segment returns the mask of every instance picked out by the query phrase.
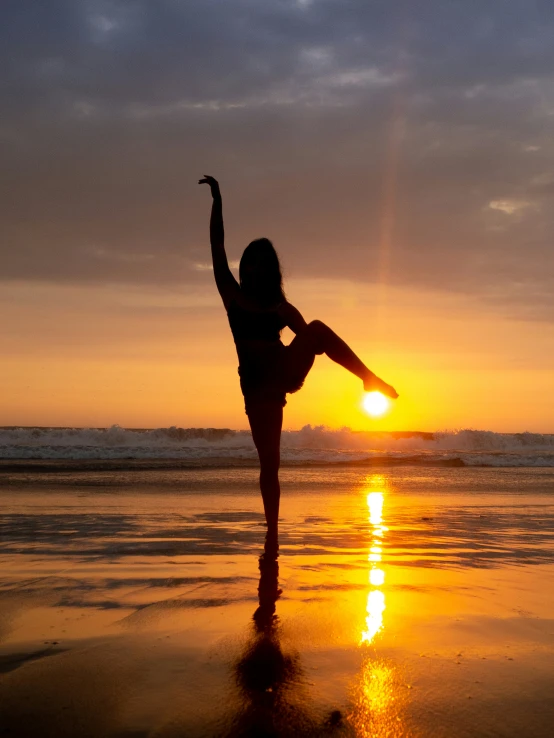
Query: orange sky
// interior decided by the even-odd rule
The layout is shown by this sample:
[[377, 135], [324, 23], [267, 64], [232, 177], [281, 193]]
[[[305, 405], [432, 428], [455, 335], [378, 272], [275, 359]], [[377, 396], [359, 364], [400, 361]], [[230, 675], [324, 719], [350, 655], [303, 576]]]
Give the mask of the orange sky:
[[[150, 288], [112, 287], [60, 287], [20, 282], [8, 285], [2, 293], [3, 333], [3, 359], [0, 370], [3, 399], [0, 414], [0, 425], [41, 425], [159, 427], [163, 426], [248, 428], [239, 387], [234, 343], [215, 286], [186, 294]], [[374, 371], [393, 384], [401, 394], [392, 411], [380, 420], [370, 419], [359, 406], [363, 395], [359, 381], [324, 356], [319, 357], [301, 392], [289, 397], [283, 426], [295, 429], [307, 424], [359, 429], [428, 430], [471, 428], [518, 432], [523, 430], [553, 432], [554, 402], [551, 387], [554, 365], [554, 336], [543, 323], [508, 320], [476, 300], [443, 293], [362, 285], [343, 280], [289, 280], [286, 285], [289, 300], [301, 310], [307, 320], [321, 318], [343, 336]], [[285, 332], [282, 339], [287, 343], [293, 335]]]
[[375, 372], [397, 388], [401, 397], [387, 417], [374, 421], [361, 410], [361, 383], [321, 356], [300, 393], [289, 398], [284, 427], [324, 424], [335, 427], [430, 430], [476, 428], [500, 431], [554, 431], [554, 207], [554, 89], [552, 71], [553, 17], [546, 4], [496, 0], [473, 3], [409, 3], [329, 2], [233, 3], [223, 0], [184, 3], [92, 2], [81, 3], [10, 3], [0, 28], [0, 141], [3, 145], [0, 209], [0, 424], [246, 427], [233, 341], [208, 267], [210, 192], [196, 181], [208, 173], [222, 184], [227, 253], [234, 264], [252, 238], [270, 237], [282, 259], [288, 296], [308, 320], [320, 318], [344, 337]]

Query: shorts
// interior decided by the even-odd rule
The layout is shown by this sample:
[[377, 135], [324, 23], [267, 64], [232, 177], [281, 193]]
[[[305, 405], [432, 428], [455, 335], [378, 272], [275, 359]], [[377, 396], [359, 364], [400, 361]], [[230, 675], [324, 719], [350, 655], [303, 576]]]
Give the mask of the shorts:
[[281, 408], [286, 405], [286, 394], [298, 391], [304, 383], [305, 376], [298, 376], [291, 374], [287, 359], [287, 346], [278, 343], [278, 347], [269, 358], [266, 354], [261, 361], [258, 356], [252, 356], [242, 360], [238, 369], [241, 389], [245, 400], [245, 413], [249, 415], [249, 409], [252, 405], [271, 404], [278, 404]]

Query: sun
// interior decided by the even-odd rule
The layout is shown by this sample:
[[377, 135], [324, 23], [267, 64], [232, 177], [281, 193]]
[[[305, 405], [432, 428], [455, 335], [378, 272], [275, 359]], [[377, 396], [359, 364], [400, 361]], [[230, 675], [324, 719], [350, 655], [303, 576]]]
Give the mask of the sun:
[[389, 401], [383, 394], [377, 391], [373, 391], [366, 394], [363, 401], [363, 406], [368, 414], [376, 417], [384, 414], [389, 407]]

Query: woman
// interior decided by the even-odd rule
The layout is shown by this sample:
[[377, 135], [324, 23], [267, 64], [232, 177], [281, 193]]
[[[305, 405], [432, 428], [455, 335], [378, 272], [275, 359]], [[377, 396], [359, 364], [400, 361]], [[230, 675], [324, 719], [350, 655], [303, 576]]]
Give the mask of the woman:
[[[226, 310], [238, 353], [240, 382], [245, 401], [245, 407], [260, 462], [260, 486], [267, 525], [266, 552], [276, 553], [278, 549], [278, 522], [280, 495], [278, 473], [280, 462], [280, 439], [286, 393], [296, 392], [302, 385], [318, 354], [324, 354], [360, 378], [366, 391], [379, 391], [393, 398], [399, 397], [396, 391], [370, 371], [341, 338], [322, 322], [317, 320], [307, 323], [297, 309], [286, 300], [283, 290], [280, 266], [276, 252], [268, 239], [260, 238], [250, 243], [243, 253], [239, 268], [240, 285], [229, 270], [225, 251], [221, 195], [218, 182], [208, 175], [198, 181], [210, 185], [213, 201], [210, 223], [210, 238], [215, 280]], [[287, 326], [297, 335], [287, 347], [280, 341], [280, 331]]]

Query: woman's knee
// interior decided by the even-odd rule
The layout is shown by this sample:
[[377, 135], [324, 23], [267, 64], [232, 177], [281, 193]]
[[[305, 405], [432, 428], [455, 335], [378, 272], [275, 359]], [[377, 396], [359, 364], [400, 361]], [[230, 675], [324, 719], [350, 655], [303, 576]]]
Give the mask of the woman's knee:
[[260, 473], [265, 476], [277, 476], [279, 471], [280, 465], [280, 459], [271, 457], [261, 458], [260, 459]]
[[263, 454], [259, 455], [260, 463], [260, 479], [266, 481], [270, 482], [278, 480], [278, 477], [280, 465], [280, 458], [278, 454], [269, 453], [271, 454]]

